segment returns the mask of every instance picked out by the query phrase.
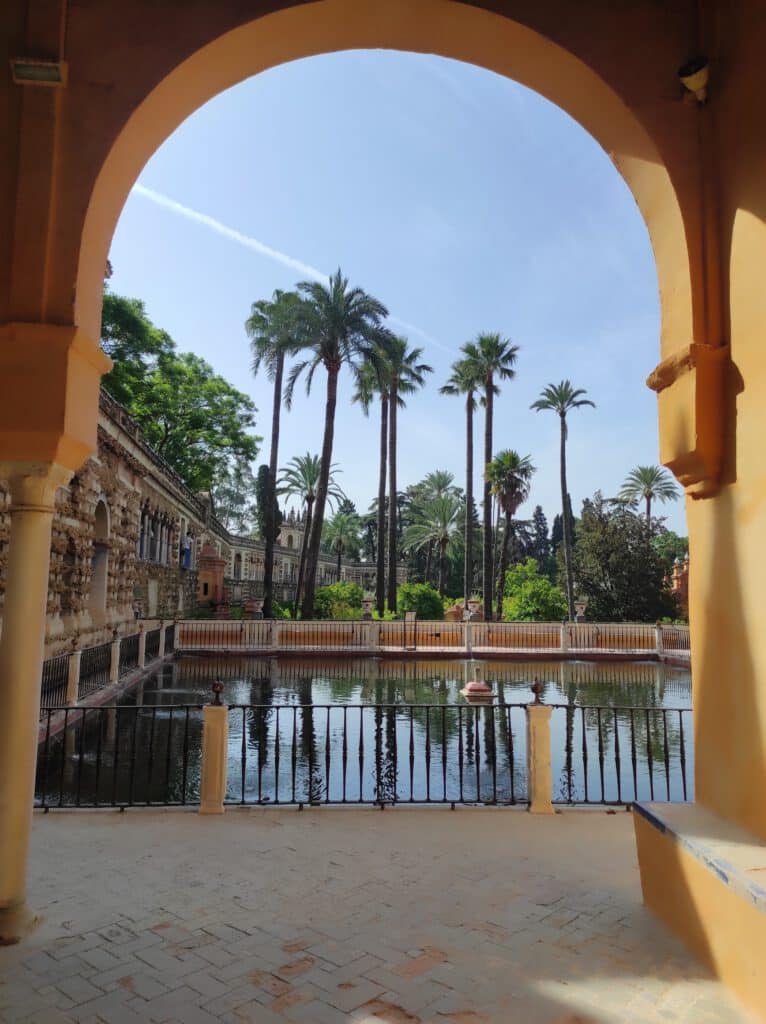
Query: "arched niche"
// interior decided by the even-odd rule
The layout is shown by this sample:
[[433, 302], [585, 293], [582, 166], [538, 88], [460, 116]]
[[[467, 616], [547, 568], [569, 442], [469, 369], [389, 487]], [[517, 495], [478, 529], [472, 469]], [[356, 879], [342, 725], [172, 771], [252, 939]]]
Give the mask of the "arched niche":
[[93, 551], [91, 563], [91, 576], [88, 601], [88, 608], [92, 621], [97, 624], [103, 622], [106, 616], [107, 593], [108, 587], [108, 559], [110, 524], [109, 510], [104, 499], [100, 499], [96, 506], [94, 520]]

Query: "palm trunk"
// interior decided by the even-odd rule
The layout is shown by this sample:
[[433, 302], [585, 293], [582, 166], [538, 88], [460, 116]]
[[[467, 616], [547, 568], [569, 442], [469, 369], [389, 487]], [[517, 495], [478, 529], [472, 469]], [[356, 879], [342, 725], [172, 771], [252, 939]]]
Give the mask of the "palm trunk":
[[507, 567], [511, 533], [511, 516], [506, 513], [504, 526], [502, 547], [499, 562], [499, 571], [497, 585], [497, 597], [498, 621], [502, 621], [502, 612], [503, 604], [505, 575]]
[[[500, 525], [501, 511], [499, 503], [494, 503], [495, 518], [493, 530], [492, 557], [492, 564], [493, 572], [492, 585], [493, 593], [496, 593], [497, 581], [494, 575], [494, 568], [499, 565], [501, 545], [501, 536]], [[498, 622], [501, 618], [501, 609], [496, 609], [496, 615]]]
[[293, 611], [294, 618], [297, 618], [298, 609], [300, 602], [305, 569], [306, 556], [309, 538], [313, 517], [313, 511], [314, 497], [307, 497], [300, 557]]
[[307, 553], [306, 566], [306, 583], [301, 612], [303, 620], [313, 618], [316, 577], [327, 496], [334, 437], [334, 423], [337, 400], [337, 389], [339, 366], [329, 366], [327, 370], [327, 388], [323, 443], [314, 517]]
[[493, 588], [492, 551], [491, 493], [490, 484], [486, 476], [486, 470], [492, 459], [493, 407], [493, 381], [490, 375], [486, 382], [485, 391], [485, 426], [484, 449], [484, 478], [483, 497], [484, 501], [483, 514], [484, 535], [483, 542], [483, 591], [484, 617], [485, 621], [492, 621], [492, 592]]
[[467, 608], [467, 603], [471, 596], [473, 585], [473, 523], [472, 519], [473, 503], [473, 405], [474, 401], [473, 392], [469, 390], [466, 402], [466, 489], [464, 556], [464, 607]]
[[566, 416], [560, 416], [560, 478], [562, 498], [562, 520], [566, 592], [569, 618], [572, 622], [575, 616], [573, 590], [573, 574], [571, 540], [571, 526], [569, 516], [569, 505], [566, 472]]
[[379, 469], [377, 524], [376, 579], [376, 605], [379, 616], [383, 616], [385, 608], [385, 527], [386, 523], [385, 514], [385, 503], [387, 468], [388, 436], [388, 395], [384, 392], [381, 396], [381, 413]]
[[443, 598], [445, 589], [446, 579], [446, 554], [447, 542], [441, 542], [439, 552], [439, 578], [438, 585], [439, 595]]
[[339, 544], [337, 547], [337, 582], [340, 582], [341, 578], [342, 547], [343, 546]]
[[388, 457], [389, 470], [388, 537], [388, 570], [387, 595], [389, 611], [396, 612], [397, 598], [397, 482], [397, 459], [396, 455], [397, 441], [397, 393], [396, 382], [392, 382], [389, 399], [389, 434]]
[[263, 616], [268, 619], [272, 618], [274, 549], [276, 538], [276, 526], [277, 506], [276, 483], [278, 463], [278, 454], [284, 361], [284, 353], [278, 352], [275, 369], [269, 471], [269, 512], [266, 518], [264, 568], [264, 593]]
[[651, 503], [652, 499], [650, 494], [645, 495], [646, 507], [646, 519], [648, 525], [651, 521]]
[[424, 582], [429, 585], [431, 581], [431, 574], [433, 554], [433, 540], [428, 542], [426, 554], [426, 559], [424, 575]]

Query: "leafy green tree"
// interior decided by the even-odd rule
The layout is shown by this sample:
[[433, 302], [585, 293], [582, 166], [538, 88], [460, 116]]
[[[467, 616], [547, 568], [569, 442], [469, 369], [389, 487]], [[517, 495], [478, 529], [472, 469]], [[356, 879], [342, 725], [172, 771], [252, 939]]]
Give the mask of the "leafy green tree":
[[398, 608], [400, 612], [414, 611], [419, 619], [428, 620], [442, 620], [444, 615], [444, 605], [441, 594], [427, 583], [404, 583], [398, 587]]
[[688, 556], [689, 546], [688, 537], [684, 537], [664, 528], [659, 527], [653, 539], [653, 546], [662, 559], [668, 574], [672, 573], [674, 564], [677, 560], [684, 561]]
[[162, 458], [171, 465], [193, 491], [212, 491], [220, 477], [225, 478], [232, 464], [240, 460], [251, 461], [257, 456], [260, 438], [250, 432], [255, 423], [255, 407], [252, 400], [215, 373], [206, 361], [191, 353], [161, 355], [140, 393], [132, 399], [129, 410], [142, 427], [146, 440]]
[[262, 540], [271, 528], [277, 536], [281, 526], [283, 517], [277, 502], [273, 500], [271, 487], [269, 466], [264, 464], [259, 466], [255, 480], [256, 514], [255, 512], [256, 529], [259, 536]]
[[664, 560], [654, 547], [655, 526], [626, 506], [607, 501], [598, 491], [592, 500], [584, 502], [575, 545], [575, 565], [579, 591], [588, 601], [588, 616], [595, 621], [623, 621], [654, 622], [667, 616], [674, 617], [677, 613], [675, 602], [666, 582], [666, 568]]
[[361, 586], [352, 582], [343, 581], [317, 588], [314, 615], [318, 619], [361, 619], [361, 614], [363, 592]]
[[339, 510], [330, 520], [326, 521], [324, 531], [324, 542], [327, 548], [335, 553], [337, 557], [337, 580], [340, 581], [342, 561], [344, 554], [348, 557], [358, 557], [360, 526], [359, 518], [355, 514]]
[[424, 386], [426, 374], [433, 372], [430, 365], [419, 361], [422, 355], [422, 348], [409, 349], [407, 338], [396, 336], [390, 339], [385, 352], [385, 366], [388, 380], [389, 400], [389, 441], [388, 445], [389, 459], [389, 496], [387, 597], [389, 610], [397, 612], [397, 582], [396, 578], [398, 558], [397, 513], [397, 433], [398, 409], [405, 406], [404, 395], [410, 395]]
[[642, 499], [645, 503], [645, 515], [647, 523], [651, 521], [651, 513], [652, 501], [656, 499], [662, 503], [677, 500], [680, 494], [679, 489], [669, 472], [661, 466], [638, 466], [629, 473], [625, 480], [619, 493], [619, 498], [630, 503], [636, 503]]
[[519, 507], [528, 497], [531, 484], [531, 479], [535, 471], [530, 456], [521, 456], [514, 450], [505, 450], [498, 453], [486, 468], [486, 476], [490, 484], [491, 492], [496, 499], [505, 518], [500, 559], [497, 602], [498, 608], [498, 617], [502, 616], [503, 597], [506, 571], [512, 528], [512, 519]]
[[587, 406], [595, 407], [595, 402], [583, 397], [587, 392], [583, 389], [574, 389], [569, 380], [563, 380], [558, 384], [549, 384], [543, 390], [540, 397], [530, 407], [537, 411], [552, 411], [558, 415], [560, 426], [560, 479], [562, 508], [563, 546], [567, 600], [570, 619], [574, 619], [574, 577], [573, 572], [571, 503], [568, 490], [566, 464], [566, 445], [568, 434], [567, 416], [570, 411]]
[[473, 422], [476, 405], [476, 393], [480, 385], [480, 380], [476, 371], [476, 366], [466, 359], [461, 359], [452, 364], [452, 372], [445, 385], [440, 388], [441, 394], [465, 396], [466, 434], [465, 508], [464, 523], [464, 558], [463, 591], [466, 602], [472, 594], [474, 574], [473, 553], [474, 532], [471, 512], [474, 508], [473, 483], [474, 470], [473, 461]]
[[289, 374], [285, 394], [286, 404], [290, 407], [296, 382], [302, 373], [306, 372], [306, 384], [309, 391], [316, 370], [323, 366], [327, 379], [322, 452], [312, 527], [307, 548], [302, 613], [304, 618], [312, 618], [319, 551], [324, 520], [333, 447], [339, 373], [345, 364], [357, 375], [365, 362], [375, 367], [380, 364], [380, 349], [386, 345], [391, 336], [382, 322], [389, 313], [383, 304], [358, 287], [352, 287], [339, 269], [326, 284], [310, 281], [299, 283], [297, 288], [302, 300], [297, 307], [294, 320], [296, 348], [309, 354], [294, 366]]
[[105, 292], [103, 299], [101, 343], [103, 349], [113, 361], [113, 369], [103, 379], [103, 385], [112, 397], [132, 412], [134, 400], [146, 389], [147, 379], [156, 366], [160, 356], [172, 356], [175, 352], [175, 344], [168, 334], [154, 325], [146, 314], [144, 303], [140, 300]]
[[537, 505], [534, 510], [532, 523], [533, 535], [531, 555], [537, 562], [542, 571], [550, 576], [551, 564], [551, 543], [546, 516], [541, 506]]
[[243, 459], [230, 463], [225, 474], [220, 476], [212, 489], [213, 504], [216, 516], [225, 528], [232, 533], [242, 535], [251, 533], [258, 522], [256, 479], [249, 462]]
[[[306, 456], [294, 456], [281, 472], [278, 482], [277, 493], [299, 501], [303, 514], [303, 531], [293, 614], [296, 618], [302, 591], [308, 542], [313, 520], [313, 510], [315, 505], [321, 472], [320, 457], [306, 452]], [[331, 467], [327, 485], [327, 502], [331, 507], [344, 500], [345, 495], [335, 480], [333, 467]]]
[[299, 299], [297, 293], [275, 290], [271, 300], [260, 300], [252, 304], [250, 315], [246, 321], [245, 328], [251, 344], [252, 371], [255, 376], [263, 368], [273, 384], [272, 420], [269, 465], [268, 498], [273, 508], [264, 521], [264, 598], [263, 613], [266, 618], [272, 618], [274, 549], [277, 536], [277, 477], [282, 391], [285, 356], [294, 349], [292, 316]]
[[567, 611], [566, 599], [561, 589], [540, 571], [538, 563], [534, 558], [527, 558], [525, 562], [516, 564], [507, 570], [505, 577], [505, 599], [503, 603], [503, 618], [508, 621], [558, 621], [566, 617]]
[[[461, 350], [470, 368], [468, 372], [479, 381], [482, 393], [482, 401], [485, 411], [484, 456], [484, 471], [492, 460], [493, 444], [493, 419], [494, 399], [499, 393], [498, 381], [514, 379], [515, 373], [514, 368], [519, 348], [497, 333], [479, 334], [474, 342], [465, 343]], [[493, 554], [492, 511], [490, 483], [485, 474], [483, 493], [483, 600], [486, 620], [492, 618], [493, 588]]]
[[445, 494], [431, 499], [419, 508], [416, 516], [408, 528], [404, 538], [404, 547], [423, 549], [431, 545], [435, 548], [439, 556], [439, 595], [444, 597], [448, 554], [450, 548], [454, 546], [459, 530], [459, 520], [462, 504], [458, 497], [450, 494]]

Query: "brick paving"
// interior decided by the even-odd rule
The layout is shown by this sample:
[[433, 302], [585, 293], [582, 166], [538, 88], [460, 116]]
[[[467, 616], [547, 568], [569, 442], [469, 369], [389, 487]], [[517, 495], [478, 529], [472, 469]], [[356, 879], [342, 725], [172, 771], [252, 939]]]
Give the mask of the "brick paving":
[[200, 817], [190, 811], [69, 812], [35, 816], [30, 881], [31, 901], [44, 920], [23, 944], [0, 950], [0, 1021], [103, 1024], [198, 1024], [289, 1021], [298, 1024], [483, 1024], [497, 1021], [524, 1024], [606, 1024], [610, 1022], [681, 1022], [738, 1024], [752, 1019], [641, 904], [630, 815], [587, 810], [538, 819], [520, 811], [488, 809], [305, 810], [229, 810], [223, 818]]

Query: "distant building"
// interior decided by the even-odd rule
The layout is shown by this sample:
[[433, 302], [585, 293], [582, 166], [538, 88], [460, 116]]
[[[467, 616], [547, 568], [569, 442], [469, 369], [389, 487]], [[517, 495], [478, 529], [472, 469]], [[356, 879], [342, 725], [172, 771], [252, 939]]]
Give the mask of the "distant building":
[[[135, 616], [172, 618], [193, 613], [199, 604], [210, 603], [198, 585], [198, 570], [202, 548], [225, 563], [223, 600], [233, 606], [263, 596], [265, 546], [261, 540], [231, 535], [216, 518], [209, 495], [196, 495], [145, 441], [140, 428], [123, 407], [102, 390], [100, 400], [97, 455], [88, 460], [66, 488], [59, 489], [52, 533], [47, 614], [46, 655], [65, 649], [76, 633], [84, 646], [110, 639], [112, 630], [135, 620]], [[305, 522], [293, 512], [288, 512], [280, 530], [274, 558], [274, 595], [282, 603], [294, 599]], [[0, 481], [0, 625], [1, 621], [10, 519], [6, 488]], [[341, 579], [357, 582], [366, 590], [375, 590], [375, 564], [341, 561]], [[337, 558], [322, 552], [317, 575], [317, 586], [337, 582]], [[407, 578], [403, 566], [397, 573], [401, 581]]]

